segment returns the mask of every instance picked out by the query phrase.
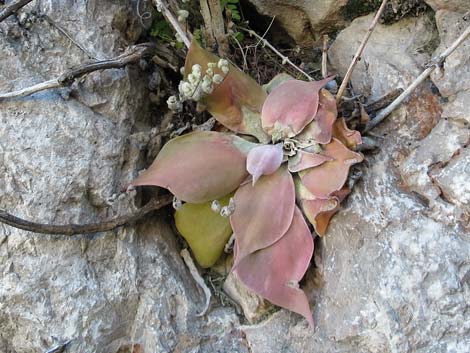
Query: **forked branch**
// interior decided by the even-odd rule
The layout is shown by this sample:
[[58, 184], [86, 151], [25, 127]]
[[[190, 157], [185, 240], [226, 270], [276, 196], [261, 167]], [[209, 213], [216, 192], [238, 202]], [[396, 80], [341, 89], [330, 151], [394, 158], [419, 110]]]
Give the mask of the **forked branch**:
[[132, 46], [124, 53], [117, 57], [110, 59], [94, 61], [80, 65], [65, 72], [55, 79], [50, 80], [28, 87], [16, 91], [5, 93], [0, 93], [0, 102], [5, 99], [23, 97], [45, 90], [69, 86], [74, 82], [74, 80], [92, 72], [107, 69], [111, 69], [122, 68], [130, 64], [136, 63], [145, 56], [152, 54], [156, 48], [153, 44], [147, 43]]
[[118, 217], [104, 222], [88, 224], [69, 224], [63, 225], [45, 224], [28, 221], [14, 216], [0, 209], [0, 222], [16, 228], [37, 233], [59, 235], [66, 235], [70, 236], [78, 234], [88, 234], [109, 231], [130, 223], [137, 221], [150, 212], [157, 210], [171, 203], [173, 199], [173, 195], [167, 195], [157, 199], [153, 199], [140, 209], [134, 213], [127, 215]]

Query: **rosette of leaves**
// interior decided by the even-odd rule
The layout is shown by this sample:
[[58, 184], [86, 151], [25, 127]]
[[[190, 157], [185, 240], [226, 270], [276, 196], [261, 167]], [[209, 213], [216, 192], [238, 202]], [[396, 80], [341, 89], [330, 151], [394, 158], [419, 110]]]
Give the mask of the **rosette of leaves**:
[[[274, 304], [303, 315], [312, 326], [313, 321], [307, 296], [298, 286], [309, 265], [314, 251], [313, 237], [306, 220], [312, 225], [318, 235], [323, 236], [330, 219], [339, 208], [339, 204], [349, 192], [345, 185], [351, 165], [362, 161], [364, 156], [352, 150], [361, 142], [360, 132], [349, 130], [343, 119], [338, 119], [335, 98], [323, 87], [331, 78], [309, 82], [292, 79], [282, 82], [267, 92], [250, 77], [231, 65], [223, 80], [211, 93], [200, 98], [200, 102], [218, 121], [233, 133], [211, 131], [195, 132], [174, 138], [165, 144], [153, 164], [134, 181], [133, 185], [154, 185], [168, 189], [180, 200], [186, 202], [175, 213], [177, 228], [186, 239], [200, 265], [206, 267], [213, 265], [223, 251], [225, 244], [233, 232], [235, 240], [233, 270], [246, 286]], [[186, 58], [185, 72], [191, 72], [191, 68], [196, 64], [205, 70], [220, 59], [193, 42]]]

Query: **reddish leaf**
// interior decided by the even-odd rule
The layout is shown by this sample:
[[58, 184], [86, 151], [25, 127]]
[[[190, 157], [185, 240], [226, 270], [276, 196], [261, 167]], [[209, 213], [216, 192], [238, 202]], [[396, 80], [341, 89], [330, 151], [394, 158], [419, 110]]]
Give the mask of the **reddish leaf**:
[[290, 172], [297, 172], [313, 167], [319, 166], [325, 162], [333, 160], [333, 158], [319, 153], [312, 153], [301, 150], [299, 150], [293, 157], [289, 157], [288, 163], [288, 167]]
[[341, 189], [346, 181], [348, 176], [350, 166], [363, 160], [362, 154], [350, 150], [346, 147], [338, 140], [333, 138], [331, 142], [325, 146], [325, 150], [321, 154], [334, 158], [334, 160], [326, 162], [319, 166], [302, 171], [299, 174], [303, 183], [310, 192], [317, 198], [328, 198], [332, 193]]
[[347, 126], [344, 118], [339, 118], [335, 123], [333, 127], [333, 135], [336, 139], [340, 140], [343, 144], [349, 148], [354, 150], [357, 146], [362, 143], [361, 135], [358, 131], [354, 130], [350, 130]]
[[241, 260], [234, 271], [245, 285], [274, 304], [300, 314], [306, 318], [309, 323], [313, 328], [313, 320], [307, 297], [303, 291], [298, 288], [298, 284], [306, 272], [313, 254], [314, 246], [313, 240], [308, 227], [299, 209], [296, 206], [291, 226], [282, 238], [270, 246], [250, 254]]
[[195, 132], [172, 139], [163, 147], [153, 164], [132, 183], [136, 186], [143, 185], [155, 185], [169, 189], [175, 196], [184, 201], [195, 203], [201, 203], [220, 198], [235, 190], [248, 175], [246, 168], [246, 155], [249, 149], [256, 145], [232, 134], [227, 134], [207, 131], [205, 132]]
[[281, 167], [274, 174], [266, 176], [262, 176], [254, 186], [249, 183], [242, 185], [235, 194], [235, 211], [231, 217], [231, 223], [238, 245], [238, 250], [234, 267], [242, 258], [255, 251], [264, 248], [272, 244], [282, 237], [288, 229], [292, 221], [295, 203], [295, 191], [292, 177], [285, 167]]
[[282, 144], [278, 144], [276, 145], [263, 145], [257, 146], [250, 150], [247, 157], [247, 169], [249, 173], [253, 176], [253, 186], [261, 175], [269, 175], [275, 172], [280, 166], [283, 160], [283, 151]]
[[[205, 107], [214, 117], [219, 122], [230, 129], [238, 133], [249, 134], [257, 137], [260, 142], [267, 143], [270, 139], [263, 130], [261, 126], [261, 120], [260, 115], [262, 107], [267, 95], [260, 85], [248, 75], [239, 70], [238, 68], [230, 64], [228, 73], [221, 84], [217, 85], [213, 92], [200, 101]], [[219, 57], [202, 48], [194, 39], [187, 54], [185, 65], [185, 73], [191, 72], [192, 67], [195, 63], [201, 65], [203, 75], [207, 68], [207, 64], [211, 62], [216, 63], [219, 61]], [[218, 68], [214, 68], [214, 73], [223, 74]]]
[[308, 82], [297, 80], [288, 80], [276, 87], [268, 96], [264, 103], [262, 110], [262, 126], [273, 138], [273, 142], [287, 137], [293, 137], [303, 130], [305, 126], [313, 120], [317, 112], [319, 101], [319, 90], [329, 81], [334, 77], [330, 77], [323, 80]]
[[321, 144], [326, 144], [331, 141], [333, 125], [337, 117], [337, 109], [335, 97], [330, 92], [325, 89], [321, 89], [319, 95], [319, 104], [318, 111], [313, 122], [307, 125], [300, 135], [297, 138], [301, 141], [307, 140], [308, 141], [314, 141]]
[[330, 220], [333, 216], [340, 208], [340, 202], [349, 194], [350, 190], [347, 188], [343, 188], [327, 199], [314, 199], [308, 200], [308, 199], [300, 201], [301, 207], [305, 215], [311, 224], [314, 226], [316, 233], [322, 236], [325, 234]]

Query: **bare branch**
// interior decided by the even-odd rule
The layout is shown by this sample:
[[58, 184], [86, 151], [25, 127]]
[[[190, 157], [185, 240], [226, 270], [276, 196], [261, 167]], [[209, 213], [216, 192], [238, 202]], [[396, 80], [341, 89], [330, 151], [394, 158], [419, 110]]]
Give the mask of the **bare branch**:
[[156, 7], [158, 11], [161, 11], [163, 15], [168, 22], [175, 30], [178, 33], [186, 47], [189, 48], [191, 43], [187, 33], [182, 29], [178, 21], [169, 9], [165, 1], [163, 0], [153, 0]]
[[313, 80], [313, 78], [292, 62], [288, 57], [284, 55], [280, 52], [264, 38], [259, 35], [255, 32], [253, 30], [239, 27], [242, 30], [257, 38], [263, 45], [268, 47], [277, 55], [282, 59], [282, 63], [285, 64], [287, 63], [303, 75], [309, 80]]
[[15, 91], [7, 93], [0, 93], [0, 101], [11, 98], [24, 97], [44, 90], [63, 87], [71, 85], [74, 80], [94, 71], [110, 69], [122, 68], [130, 64], [136, 63], [145, 56], [152, 54], [156, 48], [153, 44], [147, 43], [132, 46], [124, 53], [117, 57], [110, 59], [96, 61], [80, 65], [65, 72], [55, 79], [50, 80], [28, 87]]
[[323, 79], [328, 77], [327, 63], [328, 53], [328, 44], [329, 36], [327, 35], [323, 35], [323, 39], [322, 56], [321, 69]]
[[9, 4], [4, 6], [4, 7], [0, 12], [0, 22], [1, 22], [11, 15], [13, 14], [26, 5], [32, 1], [33, 0], [19, 0], [17, 1], [13, 1], [13, 2]]
[[353, 71], [356, 65], [358, 60], [359, 60], [366, 45], [384, 9], [387, 2], [387, 0], [383, 0], [383, 1], [375, 16], [366, 33], [359, 47], [356, 52], [350, 65], [347, 71], [336, 96], [336, 102], [339, 103], [344, 92], [351, 77]]
[[66, 235], [70, 236], [78, 234], [88, 234], [109, 231], [130, 223], [137, 221], [150, 212], [161, 208], [171, 203], [173, 199], [173, 195], [167, 195], [157, 199], [153, 199], [140, 209], [133, 214], [122, 216], [106, 221], [100, 223], [84, 224], [74, 224], [58, 225], [37, 223], [25, 220], [14, 216], [0, 209], [0, 222], [16, 228], [36, 233], [60, 235]]
[[437, 57], [432, 60], [433, 65], [425, 69], [393, 102], [375, 116], [366, 126], [363, 132], [367, 132], [379, 124], [387, 116], [394, 110], [411, 94], [414, 89], [430, 76], [433, 71], [438, 67], [442, 67], [447, 57], [462, 43], [470, 36], [470, 25], [446, 50]]

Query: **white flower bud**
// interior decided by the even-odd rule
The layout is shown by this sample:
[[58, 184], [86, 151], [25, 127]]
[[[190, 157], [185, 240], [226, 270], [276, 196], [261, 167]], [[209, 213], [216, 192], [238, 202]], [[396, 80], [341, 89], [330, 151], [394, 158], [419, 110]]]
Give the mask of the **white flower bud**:
[[212, 79], [212, 81], [216, 84], [221, 84], [224, 79], [224, 77], [218, 74], [215, 74]]
[[183, 65], [180, 69], [180, 74], [184, 76], [185, 72], [185, 68]]
[[172, 204], [174, 209], [177, 210], [181, 208], [182, 206], [182, 201], [175, 197], [174, 196]]
[[212, 200], [211, 206], [211, 210], [214, 212], [219, 213], [221, 210], [221, 206], [219, 201], [218, 200], [214, 200], [213, 202]]
[[179, 33], [176, 33], [175, 36], [176, 41], [180, 43], [183, 43], [183, 40]]
[[202, 72], [202, 70], [201, 65], [197, 64], [194, 64], [192, 67], [192, 73], [195, 75], [200, 77]]
[[223, 68], [221, 67], [228, 66], [229, 66], [229, 62], [225, 59], [220, 59], [217, 64], [218, 68], [221, 69]]
[[207, 94], [208, 94], [212, 93], [213, 89], [213, 86], [212, 79], [207, 76], [204, 76], [203, 79], [201, 86], [202, 91]]
[[182, 108], [182, 103], [178, 99], [176, 96], [170, 96], [167, 100], [167, 105], [169, 109], [176, 112], [181, 110]]
[[188, 80], [190, 84], [194, 85], [198, 83], [200, 77], [198, 77], [194, 74], [192, 73], [188, 75], [187, 80]]
[[178, 10], [177, 12], [178, 16], [178, 20], [179, 22], [183, 22], [188, 18], [189, 14], [190, 13], [186, 10], [182, 9], [183, 10]]
[[181, 81], [179, 85], [179, 91], [183, 97], [187, 97], [191, 95], [192, 91], [192, 85], [189, 83], [185, 81]]
[[212, 68], [207, 68], [206, 73], [206, 75], [211, 76], [215, 75], [214, 74], [214, 72]]
[[207, 64], [208, 68], [212, 68], [212, 69], [216, 67], [217, 65], [217, 64], [213, 62], [210, 62]]
[[222, 66], [222, 67], [221, 69], [225, 76], [226, 75], [227, 75], [229, 71], [229, 66]]

